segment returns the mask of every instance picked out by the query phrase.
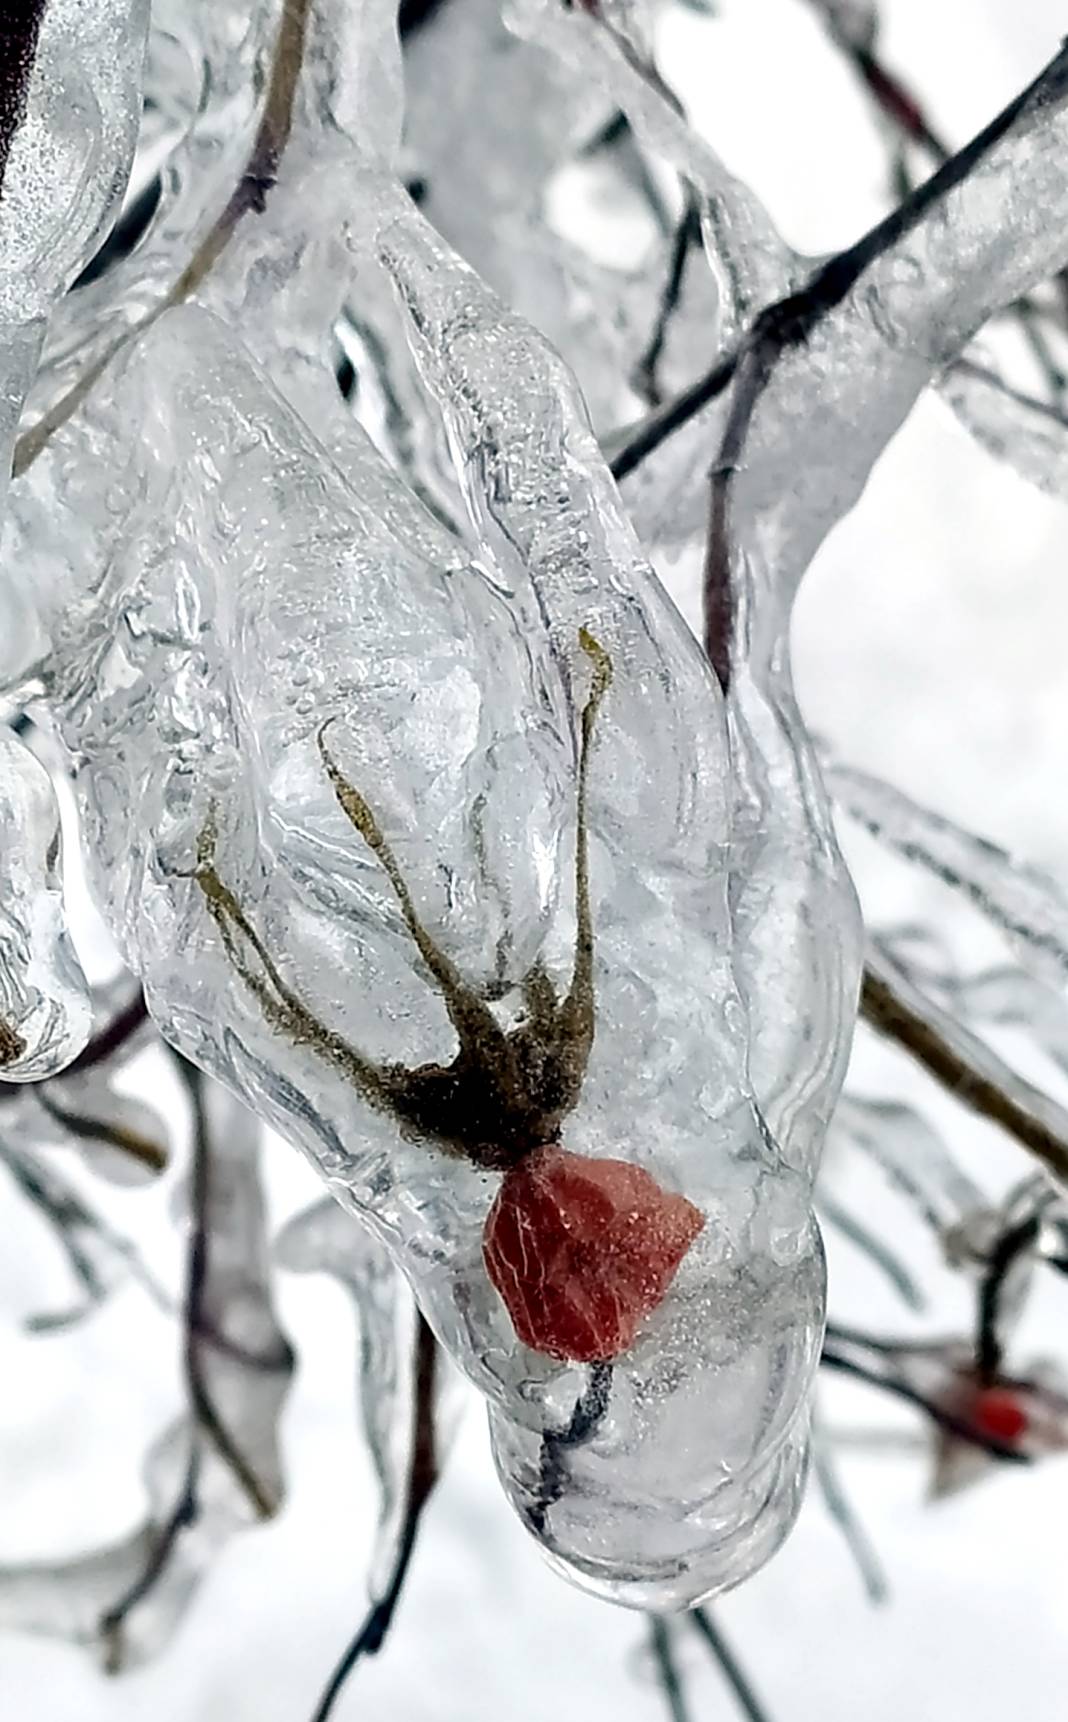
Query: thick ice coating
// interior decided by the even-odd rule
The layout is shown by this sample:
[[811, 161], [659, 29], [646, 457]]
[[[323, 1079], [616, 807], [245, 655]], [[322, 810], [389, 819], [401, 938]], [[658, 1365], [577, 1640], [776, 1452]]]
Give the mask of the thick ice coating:
[[[305, 79], [272, 131], [264, 196], [224, 225], [212, 193], [163, 219], [124, 274], [129, 301], [81, 332], [103, 360], [107, 328], [125, 332], [89, 387], [54, 418], [14, 499], [20, 550], [38, 592], [41, 656], [58, 725], [70, 754], [96, 893], [167, 1037], [307, 1152], [341, 1202], [368, 1223], [408, 1277], [439, 1338], [488, 1399], [497, 1465], [510, 1500], [552, 1560], [579, 1584], [631, 1606], [677, 1609], [757, 1569], [790, 1528], [803, 1480], [809, 1397], [821, 1336], [825, 1278], [809, 1188], [848, 1049], [856, 975], [856, 915], [788, 683], [786, 590], [754, 577], [726, 693], [646, 563], [566, 365], [425, 223], [391, 176], [396, 58], [388, 6], [321, 3], [309, 28]], [[455, 533], [434, 518], [346, 416], [321, 356], [345, 299], [367, 314], [367, 350], [408, 351], [406, 385], [456, 471], [449, 497], [468, 517]], [[189, 284], [191, 229], [215, 235]], [[218, 167], [216, 112], [204, 147]]]
[[[674, 1608], [744, 1577], [781, 1539], [797, 1507], [824, 1281], [806, 1170], [780, 1153], [748, 1085], [746, 1016], [735, 985], [725, 883], [727, 761], [716, 681], [639, 555], [560, 365], [485, 296], [486, 329], [469, 319], [436, 313], [478, 352], [495, 342], [501, 397], [474, 371], [470, 393], [499, 426], [480, 468], [486, 547], [475, 562], [426, 517], [369, 446], [354, 436], [344, 477], [216, 319], [193, 309], [170, 312], [135, 346], [111, 394], [100, 391], [91, 424], [95, 451], [124, 482], [98, 526], [109, 586], [56, 685], [99, 894], [165, 1033], [310, 1153], [334, 1189], [394, 1250], [443, 1341], [490, 1400], [496, 1452], [507, 1492], [552, 1557], [582, 1583], [627, 1603]], [[614, 1361], [593, 1370], [524, 1345], [482, 1259], [485, 1221], [502, 1183], [493, 1142], [521, 1161], [519, 1137], [452, 1139], [396, 1102], [410, 1072], [453, 1061], [463, 1025], [442, 973], [457, 974], [479, 1003], [482, 1038], [508, 1037], [572, 987], [577, 963], [579, 785], [585, 736], [593, 1020], [588, 1060], [557, 1121], [568, 1154], [629, 1162], [704, 1219]], [[613, 680], [587, 723], [596, 669], [582, 631], [610, 661]], [[565, 1440], [592, 1389], [600, 1404], [581, 1440]], [[514, 378], [524, 380], [529, 416], [513, 421]], [[96, 700], [78, 697], [88, 661], [97, 666]], [[420, 946], [396, 882], [400, 879], [427, 942]]]
[[92, 1011], [87, 983], [68, 935], [61, 896], [59, 807], [47, 772], [26, 746], [7, 729], [0, 728], [0, 991], [0, 1076], [6, 1081], [37, 1081], [61, 1071], [80, 1051], [88, 1038]]
[[4, 64], [0, 78], [0, 515], [9, 474], [11, 448], [23, 403], [34, 374], [49, 311], [91, 251], [122, 195], [136, 138], [141, 70], [150, 0], [49, 0], [47, 6], [25, 0], [4, 24]]

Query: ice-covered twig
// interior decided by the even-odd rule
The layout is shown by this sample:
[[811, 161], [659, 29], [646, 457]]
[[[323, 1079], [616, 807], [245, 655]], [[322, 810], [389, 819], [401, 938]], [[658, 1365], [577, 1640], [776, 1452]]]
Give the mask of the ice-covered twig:
[[[726, 592], [736, 604], [742, 571], [791, 593], [827, 530], [858, 499], [875, 459], [932, 377], [957, 354], [986, 319], [1063, 261], [1064, 242], [1056, 212], [1068, 206], [1068, 167], [1056, 141], [1068, 128], [1068, 49], [1063, 49], [1043, 72], [977, 136], [860, 241], [821, 266], [801, 290], [761, 313], [745, 340], [733, 380], [726, 423], [713, 467], [705, 578], [710, 613]], [[989, 188], [994, 182], [1007, 222], [989, 222]], [[808, 453], [799, 472], [792, 454], [803, 441]], [[865, 412], [856, 410], [858, 391], [863, 391]], [[1032, 219], [1036, 206], [1045, 210], [1043, 222]]]
[[349, 1675], [363, 1656], [375, 1654], [381, 1649], [392, 1622], [414, 1550], [422, 1513], [437, 1481], [439, 1466], [438, 1444], [435, 1429], [435, 1378], [438, 1366], [436, 1341], [424, 1319], [419, 1315], [412, 1363], [414, 1379], [409, 1470], [400, 1536], [397, 1541], [392, 1566], [383, 1587], [338, 1664], [316, 1708], [311, 1722], [327, 1722]]
[[126, 1055], [149, 1021], [143, 990], [139, 983], [132, 981], [129, 986], [127, 1000], [116, 1005], [113, 1015], [94, 1032], [85, 1046], [69, 1067], [68, 1074], [77, 1075], [104, 1063], [113, 1069], [119, 1054]]
[[1017, 390], [994, 370], [964, 355], [945, 372], [937, 384], [939, 393], [976, 442], [996, 459], [1008, 462], [1018, 474], [1043, 492], [1060, 500], [1068, 487], [1068, 416], [1061, 407]]
[[749, 1722], [770, 1722], [770, 1714], [759, 1698], [752, 1684], [709, 1607], [700, 1606], [688, 1617], [710, 1650], [731, 1692], [740, 1713]]
[[77, 1190], [42, 1156], [35, 1155], [16, 1142], [0, 1136], [0, 1158], [21, 1194], [32, 1204], [52, 1228], [82, 1291], [84, 1302], [69, 1310], [30, 1317], [26, 1326], [36, 1332], [52, 1331], [76, 1322], [108, 1296], [118, 1278], [128, 1275], [135, 1279], [162, 1309], [170, 1309], [168, 1296], [145, 1265], [132, 1242], [114, 1231], [85, 1201]]
[[189, 1077], [195, 1124], [193, 1210], [187, 1253], [182, 1362], [189, 1409], [154, 1442], [143, 1467], [149, 1506], [144, 1522], [120, 1541], [66, 1561], [0, 1569], [0, 1622], [104, 1648], [105, 1667], [112, 1672], [157, 1650], [175, 1628], [213, 1555], [239, 1527], [273, 1509], [280, 1496], [278, 1422], [293, 1366], [292, 1354], [274, 1316], [267, 1274], [267, 1255], [255, 1125], [246, 1111], [195, 1074]]
[[856, 1565], [870, 1602], [877, 1606], [885, 1602], [889, 1594], [886, 1578], [870, 1539], [852, 1507], [839, 1476], [832, 1440], [817, 1422], [813, 1430], [812, 1451], [813, 1476], [822, 1496], [829, 1515], [840, 1531]]
[[[849, 1092], [841, 1097], [832, 1124], [832, 1142], [841, 1141], [869, 1157], [933, 1232], [941, 1238], [976, 1215], [986, 1212], [988, 1204], [982, 1190], [959, 1166], [943, 1138], [926, 1118], [913, 1107], [893, 1099], [867, 1098]], [[832, 1158], [825, 1179], [833, 1182], [834, 1162]]]
[[937, 1428], [1007, 1463], [1029, 1464], [1032, 1456], [1011, 1442], [983, 1428], [976, 1418], [956, 1408], [953, 1396], [954, 1374], [950, 1360], [952, 1346], [889, 1341], [847, 1329], [836, 1323], [828, 1323], [821, 1364], [824, 1369], [843, 1374], [886, 1392], [921, 1411]]
[[687, 1704], [680, 1671], [674, 1649], [672, 1625], [670, 1621], [652, 1614], [649, 1618], [649, 1641], [657, 1672], [658, 1681], [672, 1722], [692, 1722], [691, 1713]]
[[[254, 1133], [249, 1141], [250, 1124], [231, 1123], [226, 1143], [211, 1128], [204, 1077], [175, 1054], [189, 1096], [193, 1128], [190, 1241], [188, 1259], [183, 1355], [186, 1383], [196, 1426], [233, 1476], [258, 1517], [269, 1518], [278, 1508], [280, 1497], [276, 1457], [270, 1449], [274, 1431], [253, 1429], [248, 1418], [254, 1402], [235, 1407], [245, 1428], [240, 1432], [220, 1403], [213, 1377], [218, 1377], [226, 1397], [237, 1399], [237, 1380], [228, 1363], [270, 1379], [280, 1375], [282, 1393], [295, 1360], [274, 1319], [269, 1300], [267, 1260], [258, 1186], [242, 1162], [257, 1151]], [[262, 1469], [251, 1448], [262, 1449], [266, 1435], [269, 1464]], [[226, 1099], [231, 1114], [238, 1104]]]
[[1034, 1211], [1004, 1231], [996, 1241], [980, 1284], [977, 1313], [976, 1368], [982, 1381], [993, 1381], [1001, 1369], [1004, 1353], [1002, 1319], [1007, 1290], [1020, 1264], [1035, 1249], [1041, 1229], [1041, 1214]]
[[1068, 1116], [1050, 1097], [1024, 1080], [947, 1011], [926, 996], [876, 947], [870, 943], [860, 1006], [862, 1018], [879, 1033], [898, 1044], [959, 1101], [1005, 1131], [1033, 1154], [1061, 1187], [1068, 1185]]
[[[634, 368], [633, 377], [635, 388], [651, 408], [662, 406], [663, 394], [659, 374], [659, 367], [671, 320], [678, 308], [687, 264], [693, 250], [701, 242], [700, 219], [698, 208], [692, 192], [687, 192], [682, 215], [677, 223], [672, 241], [668, 269], [653, 328], [647, 345]], [[620, 475], [613, 460], [613, 472], [618, 479]]]

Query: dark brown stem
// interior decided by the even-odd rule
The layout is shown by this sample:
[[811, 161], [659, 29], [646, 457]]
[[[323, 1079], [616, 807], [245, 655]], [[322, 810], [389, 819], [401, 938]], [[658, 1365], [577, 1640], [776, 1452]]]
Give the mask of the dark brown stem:
[[656, 1665], [660, 1685], [672, 1722], [691, 1722], [690, 1715], [675, 1654], [670, 1623], [659, 1616], [649, 1615], [650, 1642]]
[[769, 1714], [762, 1703], [709, 1608], [705, 1606], [694, 1609], [689, 1618], [710, 1649], [734, 1697], [739, 1710], [748, 1722], [769, 1722]]
[[135, 1131], [105, 1119], [98, 1119], [67, 1108], [54, 1098], [54, 1089], [49, 1085], [41, 1085], [38, 1096], [41, 1106], [77, 1140], [103, 1145], [117, 1150], [129, 1156], [154, 1174], [165, 1170], [168, 1162], [166, 1151], [157, 1143]]
[[136, 1032], [149, 1019], [143, 991], [139, 986], [134, 995], [97, 1034], [92, 1037], [83, 1050], [62, 1074], [67, 1075], [81, 1073], [109, 1060]]
[[413, 1426], [410, 1464], [404, 1524], [395, 1555], [392, 1573], [383, 1595], [375, 1601], [338, 1664], [316, 1708], [312, 1722], [326, 1722], [353, 1669], [362, 1657], [379, 1652], [391, 1625], [415, 1547], [421, 1516], [439, 1475], [434, 1409], [437, 1366], [436, 1340], [421, 1314], [417, 1318], [414, 1364]]
[[1036, 1244], [1041, 1227], [1041, 1217], [1033, 1213], [1003, 1233], [995, 1245], [979, 1287], [976, 1342], [976, 1370], [981, 1381], [988, 1386], [995, 1381], [1002, 1367], [1004, 1353], [1001, 1335], [1000, 1317], [1005, 1286], [1015, 1266]]
[[695, 197], [689, 191], [683, 215], [676, 228], [671, 247], [668, 272], [649, 343], [638, 361], [633, 374], [633, 386], [650, 407], [659, 407], [663, 401], [658, 372], [671, 321], [678, 308], [688, 259], [692, 250], [701, 243], [700, 221]]

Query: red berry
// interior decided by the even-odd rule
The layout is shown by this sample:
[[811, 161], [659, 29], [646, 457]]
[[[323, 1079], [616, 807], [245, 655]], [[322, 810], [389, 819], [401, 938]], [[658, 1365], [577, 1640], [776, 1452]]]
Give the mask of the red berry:
[[972, 1417], [978, 1430], [993, 1439], [1009, 1444], [1016, 1442], [1028, 1431], [1030, 1420], [1016, 1393], [1008, 1388], [986, 1388], [978, 1394], [972, 1408]]
[[660, 1304], [685, 1254], [704, 1225], [704, 1216], [687, 1198], [663, 1190], [646, 1170], [615, 1158], [585, 1158], [557, 1147], [542, 1147], [528, 1155], [507, 1173], [484, 1224], [483, 1255], [488, 1276], [505, 1304], [519, 1339], [531, 1348], [552, 1357], [579, 1362], [606, 1361], [628, 1350], [642, 1321]]

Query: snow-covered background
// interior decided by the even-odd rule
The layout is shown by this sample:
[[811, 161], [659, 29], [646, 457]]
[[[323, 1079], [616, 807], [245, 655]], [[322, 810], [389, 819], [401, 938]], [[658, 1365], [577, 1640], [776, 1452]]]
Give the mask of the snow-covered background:
[[[875, 769], [920, 799], [1068, 878], [1068, 673], [1068, 513], [977, 450], [937, 399], [926, 399], [889, 449], [858, 507], [827, 542], [800, 598], [795, 635], [799, 693], [812, 723], [848, 761]], [[1068, 1456], [1029, 1471], [1006, 1469], [934, 1506], [925, 1501], [930, 1465], [921, 1450], [846, 1447], [843, 1476], [887, 1573], [890, 1601], [873, 1610], [838, 1532], [814, 1496], [784, 1552], [717, 1611], [775, 1722], [899, 1722], [903, 1717], [1064, 1722], [1068, 1613]], [[20, 1722], [302, 1722], [360, 1612], [372, 1523], [372, 1480], [353, 1425], [354, 1331], [343, 1295], [326, 1280], [282, 1277], [281, 1312], [302, 1360], [284, 1426], [290, 1497], [277, 1522], [237, 1537], [217, 1564], [170, 1649], [149, 1669], [108, 1681], [82, 1652], [23, 1637], [0, 1640], [0, 1719]], [[479, 1407], [468, 1404], [446, 1477], [430, 1507], [400, 1613], [383, 1655], [361, 1666], [336, 1715], [396, 1722], [652, 1722], [665, 1714], [640, 1618], [583, 1598], [549, 1573], [497, 1492]], [[141, 1512], [140, 1456], [178, 1403], [174, 1331], [131, 1289], [70, 1335], [27, 1339], [16, 1319], [66, 1288], [58, 1258], [5, 1186], [0, 1205], [0, 1561], [67, 1552], [122, 1533]], [[884, 210], [886, 157], [865, 100], [803, 0], [721, 0], [717, 26], [679, 8], [664, 22], [660, 66], [729, 162], [766, 196], [788, 239], [813, 254], [846, 245]], [[956, 144], [982, 125], [1056, 50], [1067, 16], [1052, 0], [886, 0], [882, 49]], [[943, 1123], [962, 1162], [994, 1192], [1026, 1168], [992, 1132], [923, 1088], [895, 1055], [860, 1046], [857, 1072], [868, 1092], [909, 1092]], [[879, 917], [931, 918], [967, 952], [975, 930], [933, 885], [853, 844], [866, 906]], [[939, 1332], [968, 1321], [967, 1297], [905, 1212], [889, 1206], [875, 1217], [942, 1300], [915, 1328]], [[901, 1332], [907, 1318], [861, 1258], [831, 1242], [831, 1308], [844, 1319]], [[109, 1211], [152, 1254], [177, 1259], [168, 1188], [115, 1194]], [[921, 1429], [869, 1392], [832, 1382], [822, 1398], [832, 1427]], [[695, 1719], [730, 1718], [733, 1704], [697, 1638], [681, 1632], [679, 1652]], [[1068, 1290], [1041, 1285], [1020, 1341], [1020, 1354], [1067, 1353]], [[271, 1193], [279, 1221], [319, 1193], [312, 1174], [279, 1142], [268, 1157]], [[158, 1102], [172, 1079], [158, 1057], [133, 1068]], [[88, 962], [107, 958], [87, 910], [80, 944]]]

